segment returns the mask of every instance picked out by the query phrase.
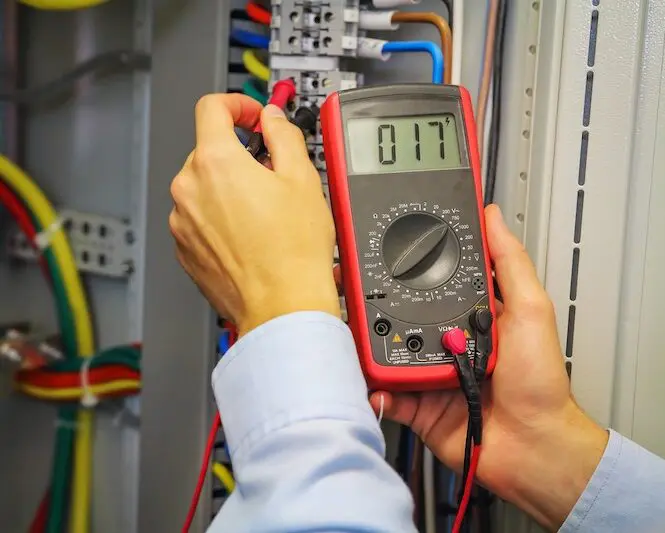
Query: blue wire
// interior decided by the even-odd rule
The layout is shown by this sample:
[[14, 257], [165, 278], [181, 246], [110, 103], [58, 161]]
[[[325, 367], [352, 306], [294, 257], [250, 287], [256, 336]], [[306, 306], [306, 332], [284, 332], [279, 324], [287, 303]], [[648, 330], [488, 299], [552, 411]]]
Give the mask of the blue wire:
[[388, 42], [382, 47], [382, 52], [387, 53], [423, 52], [429, 53], [433, 60], [432, 83], [439, 84], [443, 83], [444, 61], [443, 55], [440, 47], [429, 41], [399, 41], [397, 42]]
[[223, 331], [218, 338], [218, 355], [220, 360], [230, 348], [230, 336], [228, 331]]
[[258, 34], [242, 29], [233, 29], [230, 34], [231, 39], [249, 48], [264, 49], [269, 49], [270, 38], [264, 35]]

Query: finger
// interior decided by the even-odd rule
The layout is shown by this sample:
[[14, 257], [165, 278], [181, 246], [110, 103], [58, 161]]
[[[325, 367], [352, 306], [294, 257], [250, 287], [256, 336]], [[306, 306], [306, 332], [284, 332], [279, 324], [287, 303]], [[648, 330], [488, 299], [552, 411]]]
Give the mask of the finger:
[[370, 404], [378, 416], [381, 406], [381, 396], [383, 396], [383, 417], [394, 421], [404, 425], [410, 426], [414, 420], [418, 409], [419, 401], [417, 395], [405, 393], [395, 394], [383, 391], [379, 391], [372, 394], [370, 398]]
[[234, 130], [235, 126], [251, 130], [258, 122], [262, 107], [257, 101], [245, 95], [233, 93], [235, 94], [210, 94], [202, 97], [198, 102], [195, 109], [196, 127], [196, 138], [197, 146], [214, 146], [217, 150], [234, 149], [244, 149]]
[[485, 211], [489, 249], [494, 266], [497, 280], [507, 309], [511, 309], [525, 302], [535, 302], [548, 299], [538, 278], [534, 267], [523, 246], [513, 235], [505, 224], [499, 208], [494, 205], [489, 205]]
[[303, 169], [309, 169], [311, 165], [303, 133], [298, 127], [289, 122], [282, 110], [273, 105], [267, 105], [261, 115], [261, 123], [265, 142], [271, 157], [271, 161], [275, 171], [286, 176], [298, 176], [303, 174]]

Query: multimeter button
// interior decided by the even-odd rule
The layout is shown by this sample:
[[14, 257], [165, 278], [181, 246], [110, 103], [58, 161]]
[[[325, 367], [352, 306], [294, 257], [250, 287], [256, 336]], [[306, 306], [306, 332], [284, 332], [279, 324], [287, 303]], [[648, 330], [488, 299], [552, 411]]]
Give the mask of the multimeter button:
[[466, 337], [463, 331], [458, 328], [453, 328], [443, 334], [441, 342], [443, 347], [454, 355], [457, 355], [465, 353], [467, 349]]
[[470, 321], [472, 326], [481, 333], [486, 333], [490, 331], [493, 321], [493, 317], [491, 311], [488, 309], [483, 308], [481, 309], [477, 309], [470, 317]]
[[374, 330], [378, 336], [387, 336], [391, 329], [391, 323], [385, 319], [381, 318], [376, 320], [374, 324]]

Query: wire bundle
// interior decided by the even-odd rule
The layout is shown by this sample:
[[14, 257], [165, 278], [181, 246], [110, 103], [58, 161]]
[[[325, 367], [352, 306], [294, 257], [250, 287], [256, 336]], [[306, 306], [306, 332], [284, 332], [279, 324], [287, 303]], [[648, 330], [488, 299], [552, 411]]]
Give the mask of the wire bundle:
[[81, 358], [70, 358], [53, 363], [37, 370], [22, 371], [17, 373], [15, 379], [18, 390], [27, 395], [39, 399], [63, 402], [80, 402], [91, 397], [100, 398], [122, 397], [139, 393], [141, 388], [140, 349], [135, 346], [120, 346], [103, 351], [88, 360]]
[[[88, 304], [73, 254], [59, 218], [53, 207], [39, 188], [27, 174], [7, 158], [0, 154], [0, 200], [38, 253], [43, 270], [53, 293], [62, 343], [63, 360], [36, 371], [20, 372], [17, 377], [17, 388], [31, 396], [60, 402], [50, 486], [40, 505], [30, 531], [35, 532], [61, 533], [69, 519], [71, 533], [88, 533], [90, 504], [92, 464], [92, 432], [93, 412], [75, 403], [85, 399], [85, 394], [100, 396], [135, 394], [140, 390], [139, 352], [136, 346], [121, 347], [95, 354], [93, 330]], [[71, 506], [69, 516], [66, 510], [67, 504]]]
[[[242, 65], [238, 64], [238, 71], [250, 74], [238, 92], [242, 92], [258, 101], [265, 106], [267, 102], [267, 83], [270, 78], [270, 69], [260, 58], [256, 50], [268, 49], [270, 41], [269, 36], [238, 28], [232, 28], [230, 35], [230, 47], [244, 48], [242, 55]], [[250, 0], [247, 4], [245, 10], [232, 10], [230, 19], [253, 22], [263, 25], [270, 25], [271, 15], [267, 9]], [[236, 65], [230, 64], [230, 71], [233, 71]]]

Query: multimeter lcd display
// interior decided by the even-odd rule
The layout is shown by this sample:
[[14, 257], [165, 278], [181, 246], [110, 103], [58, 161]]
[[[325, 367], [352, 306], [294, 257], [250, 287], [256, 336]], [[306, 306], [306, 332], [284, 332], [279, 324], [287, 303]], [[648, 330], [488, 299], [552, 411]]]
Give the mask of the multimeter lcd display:
[[462, 165], [455, 118], [454, 114], [424, 116], [373, 118], [354, 118], [347, 121], [348, 140], [350, 149], [352, 171], [356, 174], [369, 174], [458, 168]]

